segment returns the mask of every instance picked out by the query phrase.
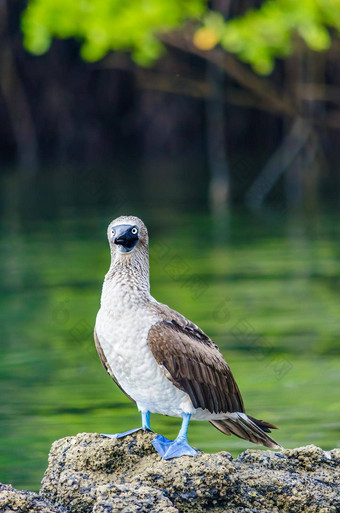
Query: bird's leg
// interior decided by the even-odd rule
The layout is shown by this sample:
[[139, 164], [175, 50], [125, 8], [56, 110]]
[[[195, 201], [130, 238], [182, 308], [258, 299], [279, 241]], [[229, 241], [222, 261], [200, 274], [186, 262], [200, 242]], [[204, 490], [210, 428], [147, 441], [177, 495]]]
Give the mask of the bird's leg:
[[128, 435], [138, 431], [141, 430], [147, 431], [151, 431], [150, 422], [150, 413], [151, 412], [147, 411], [146, 412], [142, 411], [142, 426], [134, 429], [132, 429], [122, 433], [110, 434], [102, 434], [102, 436], [112, 438], [118, 439], [119, 438], [123, 438]]
[[186, 455], [193, 456], [197, 456], [197, 451], [190, 446], [187, 439], [187, 432], [190, 419], [191, 415], [189, 414], [183, 413], [183, 419], [180, 431], [179, 431], [178, 435], [174, 441], [169, 440], [161, 435], [156, 436], [152, 441], [152, 443], [157, 451], [162, 457], [164, 459], [169, 459]]
[[142, 412], [142, 429], [144, 430], [151, 431], [150, 422], [150, 412], [148, 411], [146, 412]]

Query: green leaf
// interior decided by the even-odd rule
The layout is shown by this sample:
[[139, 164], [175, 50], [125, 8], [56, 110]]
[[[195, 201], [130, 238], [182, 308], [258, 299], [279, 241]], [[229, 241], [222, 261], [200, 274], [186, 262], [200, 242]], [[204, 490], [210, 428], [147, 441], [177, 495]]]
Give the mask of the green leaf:
[[301, 36], [305, 41], [308, 46], [312, 49], [316, 51], [321, 51], [325, 50], [329, 48], [331, 42], [329, 33], [325, 27], [319, 26], [312, 24], [306, 24], [298, 28]]

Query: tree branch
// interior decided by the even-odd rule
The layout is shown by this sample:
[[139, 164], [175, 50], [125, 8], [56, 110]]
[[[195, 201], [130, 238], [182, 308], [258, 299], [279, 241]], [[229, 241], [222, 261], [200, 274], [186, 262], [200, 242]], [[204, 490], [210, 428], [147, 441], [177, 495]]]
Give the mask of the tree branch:
[[[211, 88], [207, 82], [202, 80], [190, 79], [182, 76], [176, 77], [168, 73], [162, 73], [137, 69], [135, 72], [136, 79], [139, 87], [146, 89], [197, 98], [206, 99], [211, 97]], [[239, 106], [255, 108], [264, 110], [273, 111], [266, 105], [258, 102], [253, 96], [245, 92], [229, 86], [225, 91], [223, 98], [224, 102]]]
[[175, 32], [158, 35], [160, 40], [167, 45], [195, 55], [215, 64], [245, 88], [253, 93], [270, 107], [272, 111], [291, 117], [295, 116], [295, 110], [292, 101], [282, 93], [277, 92], [268, 80], [258, 77], [241, 64], [231, 55], [227, 53], [223, 53], [223, 60], [218, 50], [202, 51], [195, 47], [192, 41], [192, 35], [189, 31], [185, 33], [179, 32]]

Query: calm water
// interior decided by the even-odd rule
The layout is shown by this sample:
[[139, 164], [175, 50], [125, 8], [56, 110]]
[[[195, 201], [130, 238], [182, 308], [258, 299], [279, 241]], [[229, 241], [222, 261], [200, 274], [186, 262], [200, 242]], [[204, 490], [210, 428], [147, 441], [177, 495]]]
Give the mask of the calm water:
[[[216, 221], [210, 215], [196, 214], [171, 215], [163, 210], [134, 209], [131, 213], [143, 216], [149, 227], [151, 238], [151, 283], [153, 296], [183, 313], [205, 330], [220, 346], [236, 377], [249, 413], [276, 424], [281, 428], [274, 436], [286, 448], [314, 443], [328, 450], [340, 444], [340, 407], [339, 381], [340, 367], [340, 222], [335, 214], [289, 218], [281, 214], [255, 217], [248, 214], [235, 214], [229, 219]], [[92, 331], [99, 302], [102, 279], [109, 265], [109, 254], [105, 236], [106, 226], [116, 212], [101, 210], [66, 211], [56, 219], [45, 222], [24, 222], [12, 217], [2, 224], [0, 250], [2, 264], [0, 297], [2, 334], [0, 368], [1, 392], [0, 419], [0, 481], [34, 490], [39, 488], [50, 446], [55, 439], [85, 431], [100, 432], [115, 432], [139, 425], [139, 416], [134, 406], [113, 384], [101, 366], [92, 341]], [[208, 452], [228, 449], [234, 456], [252, 445], [237, 438], [223, 436], [208, 423], [192, 422], [189, 431], [190, 443]], [[170, 438], [176, 436], [180, 420], [154, 415], [151, 420], [153, 429]]]

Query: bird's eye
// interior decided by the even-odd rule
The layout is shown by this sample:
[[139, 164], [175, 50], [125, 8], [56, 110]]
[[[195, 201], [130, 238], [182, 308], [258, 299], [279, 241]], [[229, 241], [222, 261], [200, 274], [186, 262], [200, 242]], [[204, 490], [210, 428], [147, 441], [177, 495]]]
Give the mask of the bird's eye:
[[135, 227], [133, 227], [131, 231], [131, 233], [135, 235], [136, 234], [138, 233], [138, 229]]
[[115, 231], [112, 227], [112, 235], [115, 235]]

